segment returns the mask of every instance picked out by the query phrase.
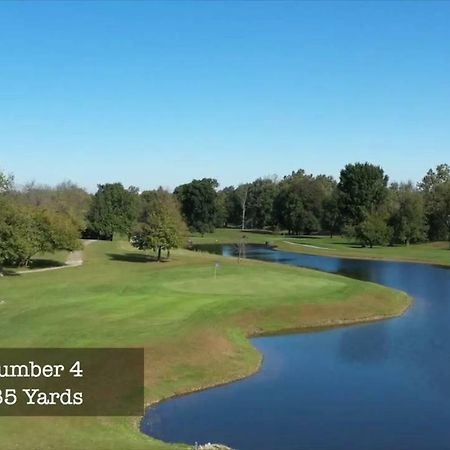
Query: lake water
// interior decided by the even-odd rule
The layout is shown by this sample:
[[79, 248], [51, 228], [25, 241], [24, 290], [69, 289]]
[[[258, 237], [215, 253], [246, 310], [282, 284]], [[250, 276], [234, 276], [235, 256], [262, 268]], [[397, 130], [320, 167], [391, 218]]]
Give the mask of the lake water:
[[[247, 258], [251, 258], [317, 269], [378, 283], [405, 291], [414, 298], [414, 304], [403, 317], [378, 322], [309, 333], [256, 338], [251, 341], [264, 355], [264, 362], [260, 372], [242, 381], [166, 401], [149, 410], [142, 421], [141, 428], [144, 433], [169, 442], [221, 442], [239, 450], [450, 450], [450, 269], [430, 265], [346, 259], [305, 255], [274, 250], [259, 246], [247, 247]], [[221, 251], [225, 256], [234, 254], [235, 246], [222, 246]]]

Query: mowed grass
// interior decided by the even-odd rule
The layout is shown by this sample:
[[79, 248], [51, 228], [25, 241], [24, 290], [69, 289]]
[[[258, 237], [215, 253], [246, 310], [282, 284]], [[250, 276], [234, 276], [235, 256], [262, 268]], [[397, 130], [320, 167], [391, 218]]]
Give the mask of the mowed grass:
[[[5, 347], [111, 347], [142, 346], [146, 351], [145, 392], [147, 404], [176, 395], [243, 377], [255, 372], [261, 361], [261, 356], [247, 338], [257, 334], [382, 318], [401, 314], [410, 303], [405, 294], [373, 284], [309, 270], [255, 261], [244, 261], [184, 250], [175, 251], [169, 262], [153, 263], [130, 247], [127, 242], [96, 242], [85, 249], [85, 263], [82, 267], [0, 278], [0, 346]], [[139, 418], [0, 417], [0, 449], [116, 450], [147, 449], [155, 450], [192, 448], [182, 444], [166, 444], [139, 433]], [[216, 262], [221, 262], [215, 279], [214, 268]]]
[[395, 260], [413, 262], [420, 262], [441, 265], [450, 265], [450, 254], [449, 243], [444, 241], [403, 246], [375, 246], [374, 248], [362, 247], [357, 243], [342, 236], [336, 236], [332, 238], [325, 236], [312, 236], [292, 237], [287, 235], [258, 233], [233, 229], [218, 229], [213, 233], [203, 235], [193, 235], [192, 240], [195, 244], [226, 243], [237, 243], [244, 234], [246, 243], [263, 243], [268, 242], [275, 245], [281, 250], [328, 256], [339, 256], [348, 258], [367, 259]]

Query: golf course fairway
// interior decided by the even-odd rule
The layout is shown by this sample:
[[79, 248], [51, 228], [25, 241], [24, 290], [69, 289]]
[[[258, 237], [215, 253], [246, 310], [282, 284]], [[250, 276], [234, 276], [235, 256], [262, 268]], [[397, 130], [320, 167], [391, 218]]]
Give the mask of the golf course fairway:
[[[406, 294], [370, 283], [310, 270], [248, 260], [240, 260], [184, 250], [173, 251], [169, 261], [158, 263], [132, 248], [126, 241], [95, 242], [85, 249], [83, 266], [19, 276], [1, 277], [0, 282], [0, 341], [2, 347], [145, 347], [145, 399], [147, 405], [172, 396], [235, 380], [255, 373], [261, 362], [261, 356], [247, 338], [259, 334], [380, 319], [400, 315], [411, 303]], [[0, 417], [1, 449], [116, 449], [185, 449], [193, 447], [184, 444], [171, 445], [146, 437], [139, 430], [140, 417]]]

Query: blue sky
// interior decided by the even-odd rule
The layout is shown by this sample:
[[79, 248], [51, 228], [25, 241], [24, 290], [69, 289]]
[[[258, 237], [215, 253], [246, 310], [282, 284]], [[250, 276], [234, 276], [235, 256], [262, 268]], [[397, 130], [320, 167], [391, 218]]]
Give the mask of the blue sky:
[[382, 165], [393, 180], [419, 180], [429, 167], [450, 159], [450, 2], [415, 1], [333, 2], [236, 2], [64, 2], [0, 2], [0, 168], [15, 175], [19, 184], [33, 179], [49, 185], [69, 178], [93, 191], [98, 182], [120, 181], [149, 189], [161, 185], [172, 188], [193, 178], [216, 177], [222, 186], [273, 174], [283, 175], [300, 168], [313, 173], [338, 175], [345, 163], [366, 160]]

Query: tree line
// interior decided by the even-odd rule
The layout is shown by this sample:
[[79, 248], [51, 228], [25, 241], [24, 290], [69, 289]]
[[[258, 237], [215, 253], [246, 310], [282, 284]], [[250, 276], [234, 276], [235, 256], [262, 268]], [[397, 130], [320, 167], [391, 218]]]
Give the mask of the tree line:
[[180, 246], [188, 232], [176, 197], [162, 188], [156, 190], [140, 192], [136, 187], [125, 188], [121, 183], [111, 183], [98, 185], [98, 191], [93, 195], [71, 182], [65, 182], [53, 187], [30, 183], [19, 189], [14, 186], [14, 178], [0, 172], [0, 267], [5, 266], [28, 266], [34, 256], [40, 253], [61, 250], [71, 251], [80, 248], [80, 238], [113, 239], [113, 235], [126, 235], [134, 246], [142, 250], [154, 250], [159, 261], [163, 250], [169, 254], [171, 249]]
[[407, 245], [428, 240], [433, 241], [450, 239], [450, 168], [446, 163], [428, 171], [421, 181], [416, 185], [411, 182], [391, 183], [381, 167], [368, 163], [347, 164], [341, 171], [339, 181], [330, 176], [307, 174], [303, 169], [293, 172], [279, 180], [275, 178], [259, 178], [250, 183], [226, 187], [220, 190], [216, 180], [207, 178], [191, 182], [177, 187], [174, 193], [180, 202], [183, 214], [190, 229], [202, 233], [211, 232], [216, 227], [231, 226], [240, 228], [279, 231], [294, 235], [318, 233], [343, 234], [353, 238], [364, 246], [395, 244]]
[[48, 252], [52, 253], [56, 250], [74, 250], [80, 247], [80, 231], [87, 226], [85, 215], [89, 207], [89, 195], [82, 189], [70, 182], [62, 183], [56, 187], [38, 186], [32, 182], [19, 191], [14, 188], [14, 178], [0, 172], [0, 269], [2, 265], [21, 266], [28, 266], [33, 257], [39, 253]]
[[450, 168], [446, 163], [429, 170], [418, 184], [390, 182], [382, 167], [367, 163], [347, 164], [340, 173], [339, 181], [328, 175], [311, 175], [300, 169], [282, 178], [259, 178], [251, 182], [219, 189], [217, 179], [205, 178], [180, 185], [171, 193], [161, 188], [142, 192], [134, 185], [127, 188], [120, 183], [99, 184], [96, 194], [91, 194], [70, 181], [51, 187], [31, 183], [19, 189], [15, 186], [13, 177], [0, 173], [0, 265], [27, 265], [37, 253], [54, 251], [59, 249], [73, 250], [79, 247], [79, 237], [110, 239], [116, 234], [126, 235], [135, 247], [142, 250], [154, 250], [158, 261], [163, 253], [182, 245], [189, 231], [203, 233], [213, 232], [216, 227], [233, 227], [283, 232], [293, 235], [320, 233], [341, 234], [351, 237], [364, 246], [405, 244], [450, 239]]

